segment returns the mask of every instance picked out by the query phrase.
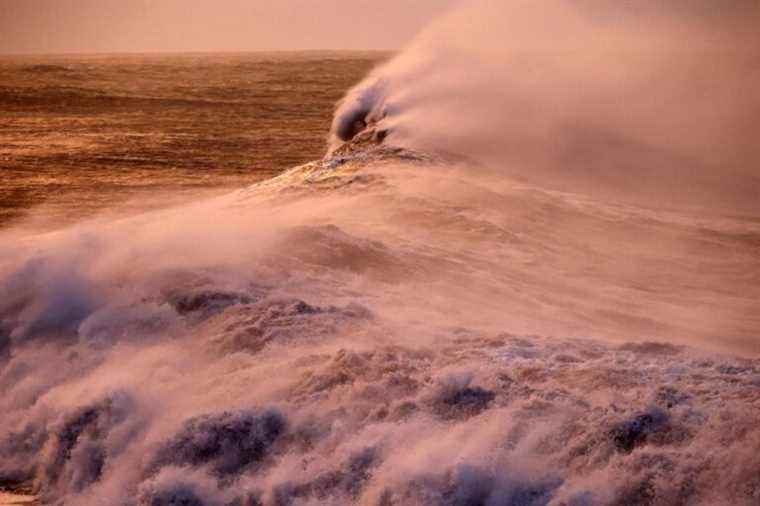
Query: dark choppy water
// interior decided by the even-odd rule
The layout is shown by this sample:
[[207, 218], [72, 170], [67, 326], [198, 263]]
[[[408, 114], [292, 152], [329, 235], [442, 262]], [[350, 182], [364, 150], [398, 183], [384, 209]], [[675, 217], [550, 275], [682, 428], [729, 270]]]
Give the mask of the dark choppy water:
[[180, 201], [201, 191], [207, 192], [247, 184], [322, 155], [335, 101], [385, 55], [380, 53], [304, 52], [290, 53], [12, 57], [0, 58], [0, 228], [19, 218], [35, 206], [58, 223], [93, 214], [104, 208], [138, 199], [140, 208]]

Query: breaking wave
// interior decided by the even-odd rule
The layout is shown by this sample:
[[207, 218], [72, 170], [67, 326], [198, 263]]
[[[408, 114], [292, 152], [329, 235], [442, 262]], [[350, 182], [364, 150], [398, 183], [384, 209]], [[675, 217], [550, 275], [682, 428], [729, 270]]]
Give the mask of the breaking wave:
[[537, 2], [479, 0], [465, 3], [433, 23], [401, 55], [382, 66], [350, 92], [342, 102], [333, 121], [331, 140], [333, 147], [351, 137], [368, 122], [377, 122], [393, 143], [413, 149], [466, 156], [482, 164], [480, 168], [557, 190], [591, 193], [638, 204], [687, 206], [753, 214], [760, 212], [760, 177], [756, 166], [760, 153], [755, 132], [760, 116], [760, 36], [755, 28], [760, 12], [756, 1], [733, 0], [720, 4], [690, 0], [615, 2], [608, 0], [541, 0]]
[[[638, 89], [651, 67], [628, 75], [622, 68], [663, 44], [674, 16], [645, 1], [636, 13], [588, 10], [607, 3], [587, 2], [480, 2], [456, 11], [433, 25], [409, 50], [373, 74], [338, 106], [327, 157], [221, 198], [126, 218], [96, 220], [42, 235], [31, 235], [21, 227], [1, 233], [0, 275], [0, 486], [31, 490], [49, 504], [200, 505], [373, 504], [384, 505], [557, 505], [756, 504], [760, 496], [760, 470], [757, 389], [760, 385], [760, 223], [737, 188], [757, 175], [741, 162], [756, 160], [746, 134], [712, 151], [702, 145], [704, 138], [740, 120], [711, 80], [702, 89], [727, 113], [714, 124], [705, 121], [715, 109], [691, 109], [702, 120], [685, 140], [679, 121], [657, 123], [646, 136], [640, 93], [617, 98], [631, 114], [619, 119], [608, 101], [614, 90]], [[693, 191], [681, 201], [646, 192], [656, 181], [624, 191], [616, 164], [632, 155], [628, 169], [684, 176], [677, 159], [694, 161]], [[757, 10], [735, 1], [719, 20], [706, 22], [706, 11], [685, 12], [687, 28], [723, 35], [725, 25], [740, 30]], [[667, 95], [651, 95], [667, 120], [694, 103], [666, 101], [684, 89], [663, 87]], [[615, 27], [603, 30], [604, 54], [581, 51], [600, 25]], [[655, 38], [630, 48], [630, 18]], [[704, 185], [715, 163], [728, 168], [726, 185]], [[733, 69], [753, 52], [735, 50], [721, 64]], [[598, 170], [582, 171], [571, 161], [600, 163]], [[698, 206], [703, 191], [716, 196], [709, 206]], [[544, 34], [551, 29], [561, 41], [547, 45]], [[671, 65], [680, 43], [659, 63]], [[599, 70], [617, 56], [626, 64]], [[580, 158], [552, 149], [557, 141]], [[752, 106], [756, 93], [740, 98]], [[604, 104], [585, 108], [594, 97]]]

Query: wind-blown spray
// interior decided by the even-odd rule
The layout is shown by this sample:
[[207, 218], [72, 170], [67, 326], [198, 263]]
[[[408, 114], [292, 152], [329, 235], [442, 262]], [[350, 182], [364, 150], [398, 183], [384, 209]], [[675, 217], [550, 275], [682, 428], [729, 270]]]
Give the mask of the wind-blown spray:
[[756, 214], [760, 200], [757, 129], [760, 122], [760, 37], [755, 27], [760, 17], [758, 3], [744, 0], [717, 4], [700, 2], [636, 2], [543, 0], [502, 2], [470, 1], [432, 24], [410, 47], [371, 75], [345, 98], [333, 122], [333, 142], [344, 139], [357, 119], [371, 118], [390, 132], [389, 141], [412, 148], [468, 156], [501, 173], [545, 186], [571, 191], [613, 193], [615, 198], [661, 205], [688, 205]]

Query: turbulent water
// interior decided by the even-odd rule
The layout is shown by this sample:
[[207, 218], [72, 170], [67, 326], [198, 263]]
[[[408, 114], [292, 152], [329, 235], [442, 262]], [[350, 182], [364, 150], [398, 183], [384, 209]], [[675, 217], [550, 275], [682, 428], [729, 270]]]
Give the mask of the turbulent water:
[[[511, 143], [505, 107], [517, 99], [503, 87], [505, 55], [471, 38], [449, 40], [451, 20], [478, 20], [479, 31], [497, 36], [506, 22], [525, 27], [535, 13], [525, 2], [473, 2], [435, 24], [411, 47], [349, 92], [334, 116], [329, 156], [225, 195], [134, 216], [96, 220], [40, 235], [20, 225], [3, 231], [0, 261], [0, 481], [53, 504], [202, 505], [376, 504], [381, 505], [751, 505], [760, 503], [760, 216], [737, 187], [753, 192], [757, 166], [750, 146], [735, 138], [723, 184], [709, 187], [720, 152], [680, 139], [680, 130], [646, 143], [640, 128], [646, 107], [629, 97], [621, 121], [570, 95], [543, 109], [533, 102], [532, 143]], [[571, 171], [566, 156], [537, 156], [536, 145], [568, 117], [574, 125], [599, 113], [595, 131], [616, 142], [590, 142], [589, 129], [577, 138], [562, 130], [562, 143], [607, 167]], [[652, 183], [626, 190], [618, 173], [651, 164], [646, 178], [679, 178], [693, 190], [671, 200], [672, 184], [651, 194]], [[521, 36], [512, 42], [546, 79], [560, 82], [569, 75], [553, 64], [553, 48], [525, 46]], [[559, 8], [546, 24], [567, 20], [574, 36], [597, 37], [599, 19]], [[648, 69], [615, 79], [639, 85], [648, 78], [678, 87], [681, 78]], [[723, 125], [746, 125], [749, 110], [716, 102]], [[483, 90], [465, 100], [447, 89], [464, 72]], [[484, 82], [465, 68], [472, 62], [494, 71]], [[601, 66], [584, 83], [590, 95], [605, 72]], [[687, 54], [679, 41], [659, 47], [666, 54]], [[476, 146], [502, 132], [505, 140], [486, 151]], [[719, 77], [703, 82], [705, 90], [722, 90]], [[693, 179], [675, 161], [691, 159]], [[503, 114], [487, 113], [495, 95]], [[607, 47], [611, 55], [630, 54], [614, 44]], [[753, 56], [724, 49], [739, 62]], [[655, 38], [661, 25], [644, 23]], [[682, 110], [668, 110], [677, 126]], [[587, 5], [546, 1], [547, 6]]]

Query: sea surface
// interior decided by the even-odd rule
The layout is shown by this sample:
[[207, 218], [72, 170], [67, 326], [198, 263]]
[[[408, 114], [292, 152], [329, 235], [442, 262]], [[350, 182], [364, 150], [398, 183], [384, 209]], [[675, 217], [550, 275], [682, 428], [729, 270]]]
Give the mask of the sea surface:
[[[623, 116], [588, 106], [587, 97], [598, 98], [599, 76], [615, 79], [608, 106], [639, 114], [657, 88], [648, 86], [643, 106], [621, 91], [652, 78], [632, 66], [624, 74], [587, 73], [587, 52], [538, 51], [515, 82], [514, 65], [527, 60], [496, 53], [490, 39], [478, 50], [477, 37], [453, 37], [444, 23], [437, 44], [421, 43], [369, 72], [382, 54], [309, 54], [129, 57], [16, 63], [3, 99], [14, 112], [4, 133], [8, 165], [6, 225], [0, 232], [0, 486], [45, 504], [88, 506], [270, 506], [328, 504], [395, 506], [517, 505], [522, 506], [757, 506], [760, 496], [760, 214], [737, 212], [730, 188], [702, 184], [719, 176], [708, 162], [669, 199], [654, 190], [670, 176], [695, 172], [694, 158], [676, 156], [692, 142], [673, 142], [680, 129], [664, 124], [655, 150]], [[506, 3], [472, 2], [489, 10], [468, 14], [462, 26], [484, 15], [499, 41], [509, 33], [543, 33], [552, 13], [541, 11], [537, 28], [498, 9]], [[736, 139], [722, 146], [743, 148], [733, 180], [752, 191], [752, 147]], [[682, 71], [669, 69], [655, 78], [680, 90]], [[728, 124], [746, 125], [748, 118], [723, 105]], [[700, 52], [671, 51], [673, 65]], [[562, 70], [573, 63], [582, 71], [568, 80]], [[627, 49], [612, 46], [608, 58], [624, 58]], [[600, 39], [582, 30], [584, 48]], [[551, 86], [535, 87], [534, 68]], [[681, 106], [666, 117], [685, 122]], [[567, 26], [560, 10], [555, 27]]]
[[6, 56], [0, 58], [0, 228], [34, 212], [45, 215], [44, 227], [56, 226], [96, 214], [106, 208], [133, 211], [180, 202], [200, 193], [212, 193], [262, 180], [293, 166], [322, 156], [335, 102], [387, 54], [374, 52], [274, 52], [270, 53], [36, 56]]

